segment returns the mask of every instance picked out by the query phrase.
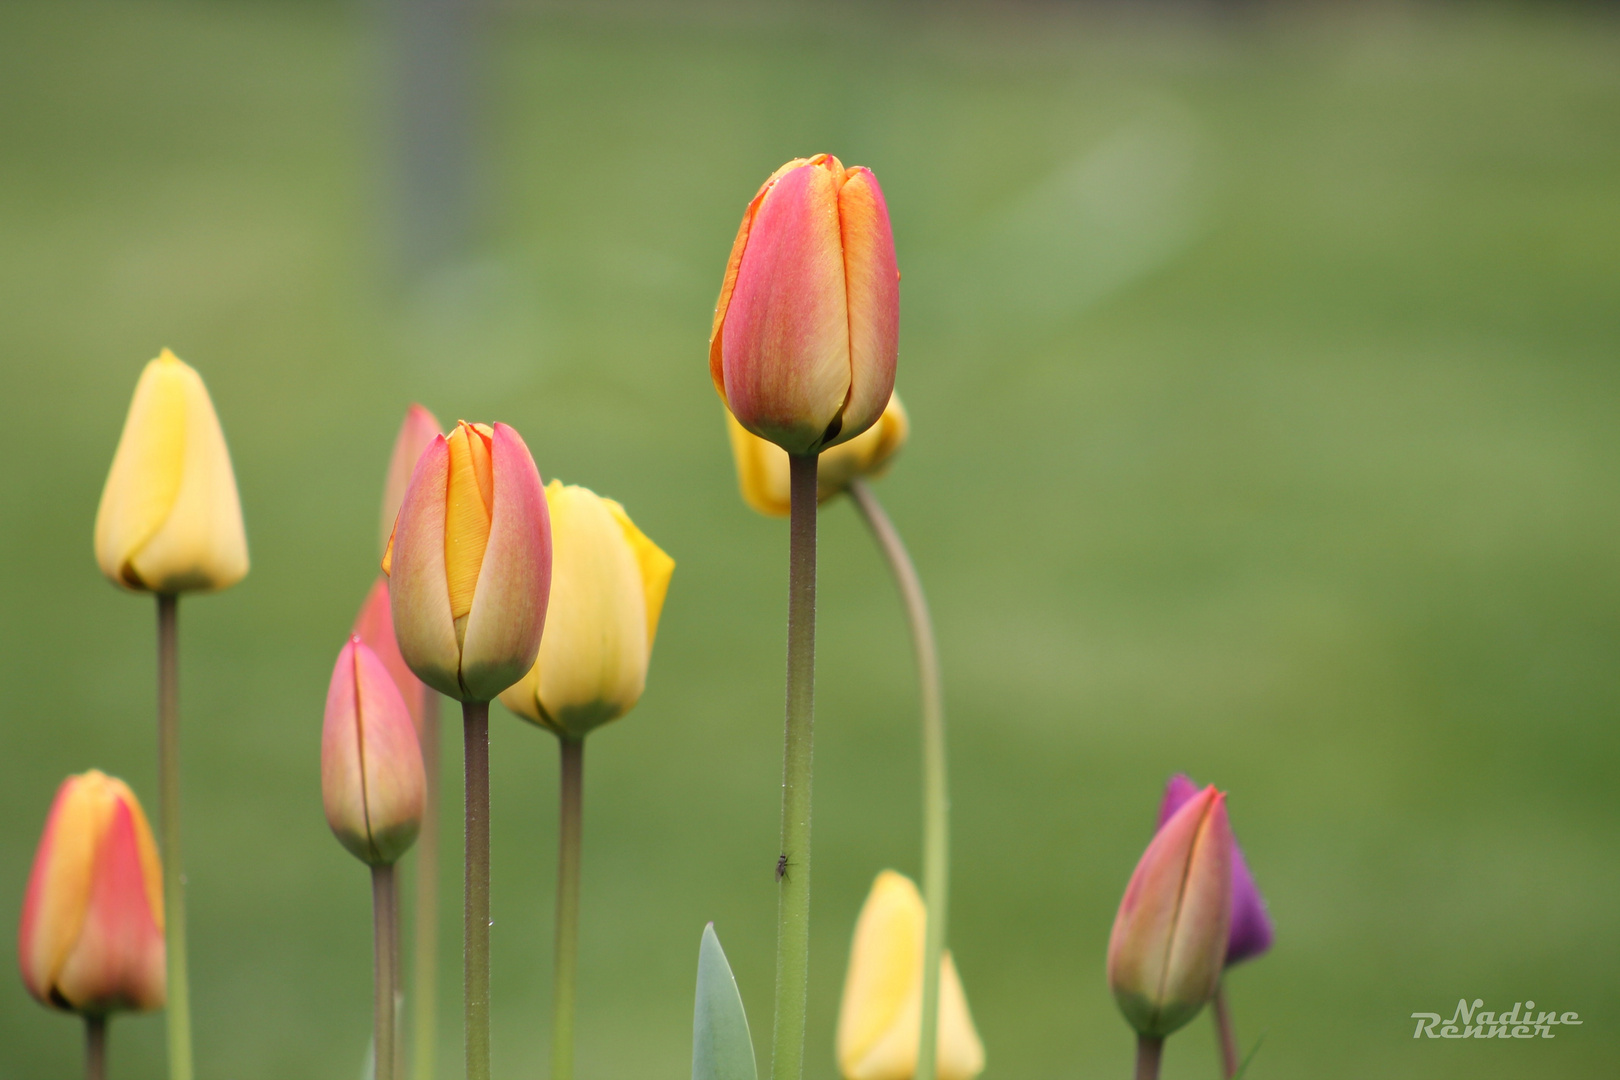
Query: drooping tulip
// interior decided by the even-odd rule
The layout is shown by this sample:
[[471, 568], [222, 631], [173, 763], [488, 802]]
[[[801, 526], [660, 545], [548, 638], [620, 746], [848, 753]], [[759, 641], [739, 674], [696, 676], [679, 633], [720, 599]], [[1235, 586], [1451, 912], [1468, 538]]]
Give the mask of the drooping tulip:
[[1181, 807], [1155, 835], [1134, 872], [1121, 902], [1110, 938], [1107, 969], [1110, 987], [1125, 1018], [1144, 1038], [1161, 1039], [1188, 1022], [1214, 995], [1225, 959], [1231, 912], [1232, 842], [1223, 795], [1211, 785]]
[[145, 368], [138, 382], [99, 505], [94, 531], [96, 556], [103, 574], [123, 588], [165, 594], [226, 588], [240, 580], [248, 572], [249, 560], [237, 488], [225, 440], [206, 387], [197, 372], [166, 349]]
[[[1265, 902], [1246, 863], [1241, 847], [1234, 838], [1232, 850], [1232, 910], [1225, 964], [1229, 966], [1260, 955], [1269, 950], [1273, 942], [1274, 930]], [[1185, 774], [1177, 774], [1168, 781], [1161, 805], [1158, 824], [1160, 829], [1180, 807], [1197, 795], [1199, 787]]]
[[379, 577], [370, 590], [357, 616], [351, 632], [376, 654], [392, 677], [408, 709], [418, 736], [422, 735], [425, 704], [424, 686], [405, 662], [396, 640], [389, 597], [387, 577]]
[[[916, 1068], [921, 1025], [924, 942], [927, 915], [924, 902], [912, 880], [888, 869], [878, 875], [857, 920], [839, 1016], [836, 1040], [838, 1064], [845, 1080], [911, 1080]], [[985, 1068], [984, 1048], [972, 1020], [961, 983], [949, 950], [941, 959], [937, 1067], [938, 1080], [971, 1080]]]
[[[896, 392], [877, 422], [854, 438], [821, 452], [817, 472], [818, 501], [825, 502], [843, 492], [854, 479], [882, 476], [894, 456], [903, 448], [909, 433], [909, 418]], [[728, 412], [727, 423], [742, 496], [749, 506], [767, 516], [788, 517], [791, 511], [788, 454], [777, 446], [749, 432]]]
[[448, 436], [437, 436], [422, 453], [413, 472], [383, 564], [389, 587], [396, 637], [407, 665], [428, 686], [464, 702], [490, 701], [533, 667], [545, 621], [551, 573], [551, 541], [546, 500], [538, 472], [522, 438], [509, 426], [460, 423]]
[[710, 375], [727, 406], [746, 429], [794, 454], [812, 454], [860, 434], [877, 421], [892, 393], [898, 346], [899, 278], [889, 217], [881, 188], [869, 168], [845, 168], [835, 156], [823, 154], [788, 162], [766, 180], [747, 207], [730, 255], [714, 316], [710, 342]]
[[328, 692], [322, 736], [321, 763], [323, 804], [331, 831], [352, 854], [370, 865], [392, 864], [413, 845], [421, 825], [426, 779], [419, 744], [409, 713], [391, 674], [379, 657], [356, 636], [351, 636], [337, 658]]
[[26, 892], [18, 938], [18, 953], [23, 980], [30, 994], [45, 1005], [100, 1016], [115, 1010], [154, 1010], [164, 1005], [166, 984], [162, 875], [157, 849], [140, 804], [124, 782], [93, 770], [67, 778], [57, 791], [33, 865]]
[[502, 693], [499, 699], [517, 714], [563, 735], [579, 737], [631, 710], [643, 692], [650, 654], [674, 562], [635, 526], [620, 504], [582, 487], [552, 481], [545, 490], [551, 525], [553, 564], [546, 626], [534, 667], [519, 681]]
[[440, 424], [434, 415], [421, 404], [412, 404], [408, 409], [393, 446], [385, 483], [380, 522], [380, 549], [385, 551], [416, 464], [422, 453], [441, 432]]

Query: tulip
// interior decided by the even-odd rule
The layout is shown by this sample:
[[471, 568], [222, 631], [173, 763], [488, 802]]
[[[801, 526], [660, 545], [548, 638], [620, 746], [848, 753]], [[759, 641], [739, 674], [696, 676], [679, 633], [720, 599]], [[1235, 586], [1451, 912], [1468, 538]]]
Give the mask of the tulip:
[[1226, 952], [1231, 913], [1232, 879], [1232, 840], [1222, 793], [1210, 786], [1182, 806], [1156, 834], [1138, 864], [1125, 893], [1110, 938], [1107, 971], [1110, 985], [1122, 1013], [1145, 1040], [1160, 1040], [1189, 1021], [1215, 994]]
[[[1224, 963], [1227, 967], [1262, 954], [1271, 948], [1274, 932], [1265, 902], [1248, 867], [1240, 846], [1234, 839], [1232, 849], [1232, 913], [1227, 949]], [[1196, 796], [1199, 788], [1186, 774], [1176, 774], [1167, 784], [1159, 814], [1159, 828], [1163, 826], [1181, 806]]]
[[[857, 920], [836, 1035], [838, 1065], [846, 1080], [912, 1080], [917, 1066], [922, 1005], [924, 941], [927, 918], [924, 902], [912, 880], [888, 869], [878, 875]], [[946, 950], [941, 959], [937, 1068], [938, 1080], [973, 1080], [984, 1068], [984, 1048], [973, 1023], [951, 954]]]
[[509, 426], [459, 423], [449, 436], [436, 436], [416, 463], [382, 567], [389, 576], [395, 633], [404, 659], [420, 680], [440, 692], [463, 701], [487, 702], [521, 678], [534, 664], [545, 619], [551, 567], [551, 541], [546, 502], [537, 469], [522, 438]]
[[875, 176], [865, 167], [846, 169], [837, 158], [824, 154], [788, 162], [767, 179], [746, 209], [729, 258], [715, 312], [710, 341], [710, 375], [727, 406], [746, 429], [794, 454], [810, 455], [860, 434], [877, 421], [892, 392], [898, 345], [899, 280], [887, 207]]
[[[909, 420], [897, 394], [893, 395], [877, 423], [854, 438], [821, 452], [817, 474], [818, 501], [823, 503], [842, 493], [854, 479], [880, 477], [906, 442], [909, 432]], [[791, 511], [788, 454], [776, 445], [748, 432], [728, 411], [727, 423], [742, 496], [749, 506], [766, 516], [787, 517]]]
[[102, 495], [94, 529], [96, 557], [104, 575], [123, 588], [162, 594], [221, 589], [238, 582], [248, 572], [249, 562], [237, 488], [225, 440], [206, 388], [197, 372], [166, 349], [146, 366], [138, 383]]
[[388, 671], [405, 703], [419, 739], [423, 736], [426, 689], [405, 662], [395, 637], [387, 578], [381, 576], [372, 586], [357, 616], [351, 632], [373, 652]]
[[124, 782], [93, 770], [64, 780], [53, 802], [27, 886], [18, 939], [18, 954], [25, 988], [44, 1005], [100, 1017], [114, 1010], [154, 1010], [164, 1005], [166, 981], [162, 876], [158, 852], [141, 806]]
[[546, 488], [553, 548], [552, 578], [546, 628], [535, 664], [523, 678], [501, 694], [500, 700], [520, 716], [575, 739], [629, 711], [642, 695], [652, 646], [674, 562], [633, 524], [620, 504], [582, 487], [552, 481]]
[[419, 404], [413, 404], [409, 408], [398, 433], [392, 451], [385, 483], [380, 523], [380, 542], [382, 549], [386, 549], [415, 466], [423, 451], [441, 433], [440, 424], [431, 412]]
[[412, 845], [420, 828], [425, 782], [421, 753], [408, 708], [384, 662], [356, 636], [352, 636], [339, 654], [328, 691], [322, 739], [322, 795], [328, 823], [340, 842], [356, 857], [369, 864], [392, 864]]

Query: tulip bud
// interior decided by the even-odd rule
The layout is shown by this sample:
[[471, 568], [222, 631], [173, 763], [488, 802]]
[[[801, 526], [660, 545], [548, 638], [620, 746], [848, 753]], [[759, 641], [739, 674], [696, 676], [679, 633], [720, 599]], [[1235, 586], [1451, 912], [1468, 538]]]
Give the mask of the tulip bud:
[[53, 802], [27, 886], [18, 938], [18, 955], [25, 987], [42, 1004], [97, 1016], [115, 1010], [153, 1010], [164, 1005], [166, 986], [165, 949], [161, 867], [149, 826], [136, 797], [122, 781], [94, 770], [65, 779]]
[[535, 664], [523, 678], [499, 696], [501, 701], [517, 714], [566, 736], [579, 737], [632, 709], [644, 689], [651, 649], [674, 562], [632, 523], [620, 505], [585, 488], [553, 481], [546, 488], [553, 548], [552, 578], [546, 625]]
[[1143, 1037], [1163, 1038], [1190, 1020], [1215, 993], [1225, 957], [1231, 910], [1231, 836], [1222, 793], [1211, 786], [1182, 806], [1153, 838], [1130, 880], [1113, 926], [1108, 953], [1108, 979], [1116, 1001], [1129, 1022]]
[[[1232, 849], [1232, 914], [1224, 965], [1229, 966], [1267, 952], [1273, 943], [1274, 930], [1265, 902], [1246, 863], [1241, 847], [1234, 838]], [[1159, 814], [1159, 828], [1163, 826], [1178, 809], [1198, 793], [1198, 786], [1184, 774], [1176, 774], [1168, 782]]]
[[368, 865], [392, 864], [412, 846], [420, 829], [425, 795], [425, 773], [419, 743], [403, 698], [383, 661], [355, 635], [339, 653], [326, 701], [321, 758], [323, 804], [330, 827], [344, 847]]
[[[878, 421], [858, 436], [821, 452], [817, 471], [818, 499], [822, 503], [842, 493], [854, 479], [880, 476], [905, 443], [909, 433], [908, 417], [896, 392], [890, 399]], [[747, 505], [767, 516], [787, 517], [790, 513], [789, 460], [785, 450], [750, 433], [728, 411], [727, 420], [741, 492]]]
[[[911, 1080], [915, 1072], [921, 1027], [924, 942], [927, 915], [924, 902], [912, 880], [889, 869], [878, 875], [857, 920], [837, 1029], [837, 1057], [844, 1080]], [[984, 1070], [984, 1049], [970, 1015], [959, 977], [948, 950], [941, 958], [937, 1063], [937, 1080], [971, 1080]]]
[[875, 176], [865, 167], [845, 169], [837, 158], [824, 154], [789, 162], [770, 176], [747, 207], [731, 252], [715, 312], [710, 342], [710, 375], [727, 406], [746, 429], [794, 454], [812, 454], [862, 433], [878, 419], [892, 392], [898, 345], [899, 279], [886, 203]]
[[95, 524], [95, 550], [100, 569], [114, 583], [131, 590], [171, 594], [185, 591], [222, 589], [239, 581], [248, 572], [249, 562], [239, 500], [228, 450], [208, 393], [198, 373], [166, 349], [146, 366], [138, 382], [102, 496]]
[[534, 665], [546, 616], [551, 570], [551, 541], [546, 500], [537, 469], [522, 438], [506, 424], [473, 425], [462, 422], [447, 436], [437, 436], [422, 453], [414, 469], [382, 567], [388, 576], [395, 632], [403, 658], [420, 680], [440, 692], [463, 701], [489, 701], [519, 679]]
[[440, 434], [440, 424], [431, 412], [419, 404], [409, 406], [393, 447], [385, 483], [380, 523], [380, 547], [385, 552], [416, 463], [424, 449]]

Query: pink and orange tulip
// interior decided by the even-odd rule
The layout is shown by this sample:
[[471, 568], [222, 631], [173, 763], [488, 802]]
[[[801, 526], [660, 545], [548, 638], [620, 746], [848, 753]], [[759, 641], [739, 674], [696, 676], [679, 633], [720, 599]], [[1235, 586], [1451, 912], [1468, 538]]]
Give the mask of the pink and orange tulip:
[[335, 665], [326, 702], [321, 751], [322, 796], [328, 823], [340, 842], [359, 859], [373, 865], [392, 864], [413, 844], [420, 828], [425, 796], [425, 771], [414, 725], [393, 678], [381, 659], [356, 636], [343, 647]]
[[769, 177], [747, 207], [730, 255], [714, 316], [710, 342], [710, 377], [730, 410], [744, 428], [796, 455], [812, 454], [861, 434], [877, 421], [892, 394], [898, 349], [899, 279], [887, 206], [875, 176], [866, 167], [845, 168], [837, 158], [823, 154], [788, 162]]
[[1115, 919], [1108, 950], [1108, 981], [1121, 1011], [1138, 1033], [1147, 1038], [1163, 1038], [1192, 1019], [1214, 994], [1225, 962], [1232, 905], [1232, 840], [1223, 795], [1211, 785], [1183, 805], [1155, 835], [1132, 876]]
[[50, 812], [27, 885], [18, 938], [18, 955], [25, 987], [42, 1004], [94, 1016], [117, 1010], [151, 1010], [164, 1006], [166, 990], [164, 922], [161, 870], [158, 853], [143, 811], [127, 784], [94, 770], [67, 778], [59, 788]]
[[405, 495], [382, 567], [388, 575], [395, 633], [403, 658], [417, 677], [435, 690], [462, 701], [489, 701], [521, 678], [534, 664], [545, 620], [551, 577], [551, 538], [546, 500], [537, 469], [522, 438], [508, 425], [460, 424], [447, 436], [437, 436], [422, 452]]

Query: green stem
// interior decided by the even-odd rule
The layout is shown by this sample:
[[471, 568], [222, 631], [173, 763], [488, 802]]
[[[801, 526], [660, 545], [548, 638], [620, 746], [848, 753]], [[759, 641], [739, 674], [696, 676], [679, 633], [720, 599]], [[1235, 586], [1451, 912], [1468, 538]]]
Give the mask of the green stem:
[[1143, 1035], [1139, 1037], [1135, 1073], [1135, 1080], [1158, 1080], [1163, 1050], [1163, 1039]]
[[848, 492], [869, 527], [890, 568], [903, 600], [910, 627], [919, 683], [922, 723], [923, 801], [923, 890], [927, 912], [919, 1041], [915, 1080], [935, 1080], [941, 962], [946, 936], [949, 872], [949, 805], [943, 696], [937, 646], [926, 598], [917, 572], [901, 537], [869, 486], [858, 478], [848, 486]]
[[421, 745], [426, 779], [423, 820], [416, 848], [413, 993], [413, 1069], [415, 1080], [434, 1080], [436, 1075], [437, 975], [439, 920], [440, 754], [440, 697], [432, 690], [422, 685], [422, 722]]
[[817, 456], [790, 455], [790, 490], [791, 494], [787, 685], [779, 889], [778, 934], [772, 1068], [772, 1080], [799, 1080], [802, 1074], [808, 980], [811, 849], [811, 811], [816, 560]]
[[465, 852], [464, 893], [464, 987], [466, 1080], [490, 1080], [489, 977], [489, 785], [488, 702], [464, 702]]
[[395, 996], [398, 944], [398, 917], [395, 867], [391, 864], [371, 866], [374, 921], [374, 1040], [375, 1080], [396, 1080]]
[[1213, 1013], [1225, 1080], [1232, 1080], [1237, 1074], [1239, 1066], [1238, 1050], [1232, 1021], [1224, 992], [1224, 981], [1218, 982], [1213, 1001]]
[[554, 1009], [551, 1080], [572, 1080], [573, 1070], [582, 838], [583, 766], [584, 739], [561, 735], [559, 741], [561, 755], [559, 835], [555, 936]]
[[86, 1080], [105, 1080], [106, 1072], [107, 1017], [103, 1015], [86, 1015]]
[[185, 883], [181, 844], [178, 672], [178, 595], [172, 594], [157, 595], [160, 824], [162, 843], [165, 911], [167, 983], [167, 1030], [170, 1080], [192, 1080], [193, 1069], [184, 890]]

